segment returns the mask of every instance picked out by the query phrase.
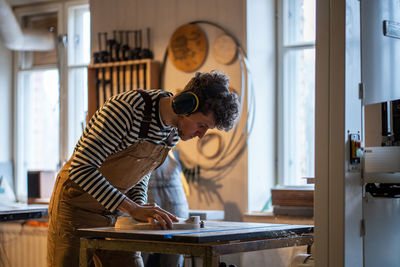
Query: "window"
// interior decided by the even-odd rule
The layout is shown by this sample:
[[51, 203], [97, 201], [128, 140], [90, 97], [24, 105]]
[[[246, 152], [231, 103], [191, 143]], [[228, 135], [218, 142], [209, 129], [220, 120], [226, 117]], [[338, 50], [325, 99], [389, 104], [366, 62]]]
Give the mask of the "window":
[[278, 10], [278, 88], [278, 180], [280, 185], [302, 185], [307, 183], [303, 177], [314, 177], [314, 152], [315, 74], [315, 0], [280, 0]]
[[[87, 75], [86, 68], [90, 61], [90, 26], [89, 8], [87, 3], [68, 3], [62, 4], [52, 4], [31, 8], [18, 8], [15, 13], [20, 17], [22, 27], [29, 27], [51, 29], [59, 36], [57, 48], [52, 51], [40, 52], [19, 52], [17, 65], [16, 106], [16, 183], [17, 200], [26, 201], [27, 193], [27, 171], [52, 171], [56, 174], [62, 164], [69, 158], [85, 124], [87, 108]], [[59, 19], [65, 16], [61, 15], [66, 13], [67, 22]]]
[[68, 159], [72, 154], [74, 147], [81, 135], [86, 124], [86, 116], [88, 108], [88, 97], [87, 68], [90, 62], [90, 15], [88, 5], [73, 5], [68, 7], [68, 92], [69, 97], [68, 136], [67, 154], [63, 161]]
[[56, 68], [47, 68], [43, 70], [24, 71], [20, 73], [20, 85], [23, 89], [22, 99], [18, 104], [22, 104], [23, 135], [24, 153], [24, 165], [27, 170], [55, 170], [57, 166], [59, 158], [59, 91], [57, 90], [59, 81], [58, 72]]

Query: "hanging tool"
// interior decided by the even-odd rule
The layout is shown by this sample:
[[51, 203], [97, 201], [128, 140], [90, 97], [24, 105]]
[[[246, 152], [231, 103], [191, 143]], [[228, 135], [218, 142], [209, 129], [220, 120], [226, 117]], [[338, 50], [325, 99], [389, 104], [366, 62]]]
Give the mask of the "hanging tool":
[[103, 67], [101, 68], [102, 76], [102, 85], [103, 93], [103, 97], [101, 100], [100, 98], [99, 107], [104, 103], [106, 99], [107, 85], [106, 74], [105, 67]]
[[114, 52], [115, 56], [114, 61], [117, 62], [121, 61], [120, 55], [121, 41], [122, 43], [121, 31], [119, 31], [119, 43], [117, 40], [116, 31], [113, 31], [115, 40], [114, 47]]
[[[121, 53], [122, 51], [122, 60], [125, 61], [129, 60], [130, 47], [129, 46], [129, 31], [125, 31], [125, 41], [123, 45], [122, 46]], [[123, 91], [126, 91], [126, 82], [127, 84], [126, 77], [126, 65], [123, 65], [122, 69], [123, 73]], [[121, 42], [122, 44], [122, 40], [121, 38]]]
[[[104, 88], [104, 102], [106, 102], [108, 98], [110, 98], [113, 94], [113, 74], [114, 70], [112, 64], [109, 68], [108, 74], [109, 74], [108, 80], [106, 80], [106, 85], [109, 85]], [[115, 53], [115, 48], [116, 39], [115, 41], [116, 34], [114, 30], [113, 35], [113, 39], [107, 39], [107, 50], [109, 51], [108, 62], [115, 62], [116, 58]]]
[[109, 62], [113, 62], [116, 61], [115, 52], [116, 51], [114, 47], [116, 42], [116, 31], [113, 31], [113, 39], [109, 39], [107, 40], [109, 55]]
[[[133, 63], [131, 63], [130, 66], [130, 90], [133, 90], [134, 89], [133, 76]], [[131, 49], [129, 53], [129, 58], [130, 60], [134, 60], [135, 58], [134, 49]], [[128, 40], [129, 38], [129, 33], [135, 34], [134, 33], [134, 31], [129, 31], [128, 34]]]
[[[97, 98], [97, 109], [99, 108], [100, 98], [99, 99], [100, 94], [99, 93], [100, 87], [99, 70], [98, 68], [94, 68], [95, 76], [95, 87]], [[93, 63], [95, 64], [100, 63], [101, 59], [101, 51], [102, 53], [101, 44], [101, 34], [99, 31], [98, 36], [98, 45], [99, 43], [98, 49], [99, 51], [94, 53], [93, 56]]]
[[139, 34], [138, 36], [139, 31], [138, 30], [134, 30], [136, 31], [133, 31], [134, 35], [134, 49], [132, 51], [131, 55], [131, 59], [140, 59], [140, 55], [141, 49], [139, 46]]
[[[116, 41], [115, 46], [114, 44], [116, 59], [117, 62], [121, 61], [120, 54], [120, 50], [122, 42], [122, 31], [119, 31], [119, 42]], [[120, 67], [118, 64], [116, 68], [117, 74], [117, 94], [121, 93], [120, 78], [121, 73], [120, 72]]]
[[[141, 54], [141, 58], [146, 59], [151, 59], [153, 58], [153, 54], [151, 50], [150, 49], [150, 28], [147, 28], [146, 30], [146, 34], [147, 48], [142, 49]], [[143, 63], [143, 74], [144, 72], [143, 81], [144, 89], [147, 89], [147, 63]]]
[[153, 59], [153, 54], [151, 50], [150, 49], [150, 28], [147, 28], [146, 31], [146, 37], [147, 47], [142, 49], [140, 55], [141, 58], [144, 59]]
[[98, 44], [99, 44], [98, 48], [98, 52], [94, 52], [93, 55], [93, 63], [95, 64], [100, 63], [101, 59], [101, 34], [99, 31], [98, 36]]
[[[109, 52], [109, 61], [107, 62], [115, 62], [116, 59], [115, 54], [116, 33], [116, 31], [113, 31], [113, 38], [107, 40], [107, 49]], [[105, 93], [110, 91], [110, 95], [106, 94], [104, 96], [104, 100], [107, 100], [113, 93], [113, 77], [114, 69], [112, 65], [110, 65], [108, 73], [109, 75], [110, 90], [106, 90]]]
[[[102, 78], [102, 84], [103, 94], [103, 98], [100, 98], [100, 93], [98, 90], [98, 97], [99, 95], [98, 104], [98, 108], [105, 102], [106, 98], [107, 84], [105, 67], [103, 67], [101, 68]], [[107, 38], [107, 32], [102, 33], [102, 34], [104, 37], [105, 50], [99, 49], [103, 50], [101, 52], [101, 62], [104, 63], [108, 62], [110, 59], [110, 55], [108, 51], [107, 50], [108, 41]], [[101, 46], [101, 40], [99, 45]]]
[[[140, 59], [140, 55], [141, 49], [139, 45], [139, 33], [136, 29], [134, 32], [134, 48], [131, 52], [131, 59], [136, 60]], [[136, 87], [133, 83], [133, 81], [131, 81], [132, 83], [136, 88], [136, 89], [140, 88], [140, 77], [139, 73], [140, 69], [140, 65], [137, 63], [133, 64], [136, 66]], [[133, 65], [131, 68], [131, 69], [133, 73]]]
[[[109, 62], [109, 54], [107, 50], [107, 32], [102, 32], [104, 33], [99, 33], [99, 46], [101, 51], [100, 52], [100, 62], [104, 63]], [[101, 36], [104, 36], [104, 49], [106, 50], [102, 50], [102, 45]]]
[[122, 60], [127, 61], [125, 60], [129, 60], [130, 56], [130, 52], [129, 39], [129, 35], [130, 31], [126, 31], [124, 32], [125, 34], [125, 41], [122, 47], [122, 51], [121, 49], [122, 55]]

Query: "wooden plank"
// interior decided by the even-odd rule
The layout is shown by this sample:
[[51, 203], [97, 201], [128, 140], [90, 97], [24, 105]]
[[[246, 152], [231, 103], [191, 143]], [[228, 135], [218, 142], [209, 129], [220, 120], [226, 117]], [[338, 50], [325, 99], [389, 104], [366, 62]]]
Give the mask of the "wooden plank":
[[287, 206], [306, 206], [313, 207], [314, 201], [314, 190], [306, 189], [303, 190], [299, 189], [271, 189], [271, 193], [272, 205]]
[[144, 67], [145, 66], [143, 65], [148, 63], [144, 63], [139, 65], [139, 89], [146, 89], [146, 87], [144, 83], [145, 79]]
[[218, 267], [219, 265], [219, 256], [215, 255], [213, 252], [213, 247], [207, 247], [206, 252], [206, 253], [203, 257], [203, 267], [207, 267], [209, 266], [214, 267]]
[[89, 244], [88, 240], [84, 239], [81, 239], [80, 244], [80, 258], [79, 262], [80, 267], [87, 267], [87, 262], [88, 264], [87, 257], [87, 249], [89, 248]]
[[153, 61], [150, 59], [140, 59], [138, 60], [131, 60], [114, 62], [104, 63], [100, 63], [92, 64], [87, 67], [90, 69], [98, 68], [109, 67], [125, 66], [136, 65], [140, 65], [146, 63], [148, 64]]

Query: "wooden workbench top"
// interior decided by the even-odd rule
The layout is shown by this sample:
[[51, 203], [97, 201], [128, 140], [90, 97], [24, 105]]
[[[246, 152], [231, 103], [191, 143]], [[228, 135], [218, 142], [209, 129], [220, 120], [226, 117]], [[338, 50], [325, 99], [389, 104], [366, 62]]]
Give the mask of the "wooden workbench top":
[[111, 227], [78, 229], [80, 236], [87, 238], [114, 238], [121, 239], [144, 240], [158, 240], [175, 242], [198, 243], [229, 241], [254, 239], [261, 238], [282, 238], [295, 235], [300, 235], [313, 233], [313, 226], [307, 225], [294, 225], [272, 224], [259, 223], [239, 222], [213, 221], [205, 221], [205, 227], [197, 230], [140, 230], [118, 229]]

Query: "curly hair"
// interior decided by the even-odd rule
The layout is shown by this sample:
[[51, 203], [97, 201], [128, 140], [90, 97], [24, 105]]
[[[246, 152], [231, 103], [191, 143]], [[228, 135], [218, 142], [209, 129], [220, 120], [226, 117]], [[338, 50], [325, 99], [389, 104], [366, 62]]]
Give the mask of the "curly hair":
[[229, 77], [221, 71], [212, 70], [210, 73], [197, 72], [184, 88], [183, 92], [191, 91], [197, 95], [199, 99], [199, 106], [196, 112], [201, 112], [205, 115], [209, 114], [209, 112], [213, 112], [215, 120], [215, 125], [217, 129], [227, 131], [231, 130], [233, 127], [235, 122], [239, 115], [239, 105], [238, 94], [228, 91]]

